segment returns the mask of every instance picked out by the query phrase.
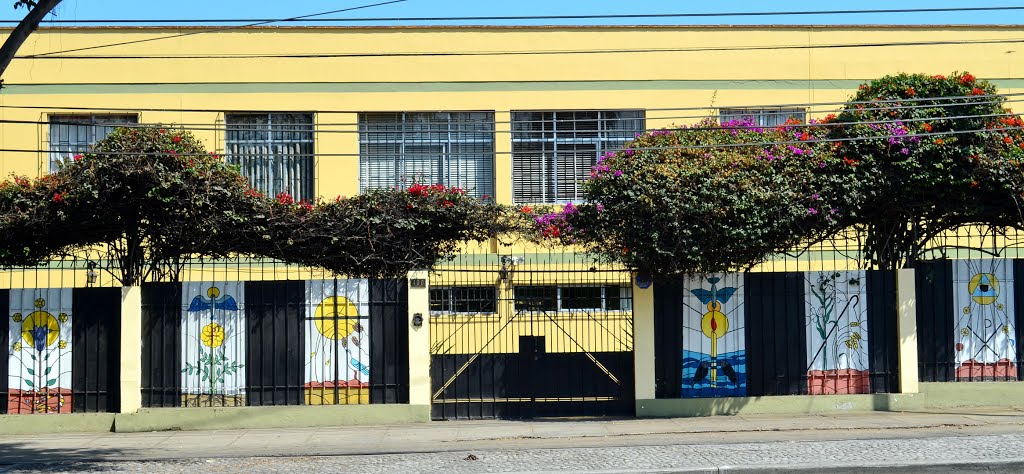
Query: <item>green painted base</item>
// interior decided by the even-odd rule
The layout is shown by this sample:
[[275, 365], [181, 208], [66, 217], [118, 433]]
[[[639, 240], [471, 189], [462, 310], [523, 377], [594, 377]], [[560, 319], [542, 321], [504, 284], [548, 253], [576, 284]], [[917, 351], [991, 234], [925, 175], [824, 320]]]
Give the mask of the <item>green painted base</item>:
[[816, 413], [870, 411], [906, 411], [923, 408], [923, 398], [916, 394], [872, 394], [868, 395], [825, 395], [803, 396], [741, 397], [714, 399], [710, 398], [694, 399], [652, 399], [636, 401], [636, 417], [680, 417], [753, 414], [811, 414]]
[[712, 399], [649, 399], [636, 401], [636, 417], [680, 417], [754, 414], [771, 415], [829, 413], [869, 411], [911, 411], [945, 409], [963, 407], [992, 408], [1024, 408], [1024, 382], [951, 382], [947, 383], [920, 383], [920, 393], [912, 394], [817, 395], [758, 397], [743, 397]]
[[113, 429], [118, 432], [134, 432], [176, 430], [208, 430], [286, 428], [367, 425], [402, 424], [430, 421], [430, 407], [426, 405], [381, 405], [245, 407], [160, 408], [145, 408], [134, 414], [117, 414]]
[[10, 435], [57, 433], [106, 432], [112, 431], [116, 415], [111, 413], [71, 413], [67, 414], [24, 414], [4, 415], [0, 416], [0, 434]]

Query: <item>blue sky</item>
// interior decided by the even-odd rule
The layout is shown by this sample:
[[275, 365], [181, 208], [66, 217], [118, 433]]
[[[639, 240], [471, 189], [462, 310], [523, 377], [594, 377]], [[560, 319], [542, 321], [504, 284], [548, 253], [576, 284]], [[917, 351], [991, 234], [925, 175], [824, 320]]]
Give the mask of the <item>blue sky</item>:
[[[384, 17], [493, 16], [620, 14], [708, 13], [731, 12], [851, 10], [877, 9], [1024, 6], [1024, 2], [992, 1], [887, 1], [861, 0], [857, 2], [835, 2], [783, 0], [772, 2], [745, 2], [582, 0], [408, 0], [400, 3], [327, 16], [322, 18]], [[374, 3], [385, 0], [324, 0], [302, 1], [234, 0], [185, 0], [163, 1], [139, 0], [64, 0], [53, 18], [68, 20], [107, 19], [191, 19], [286, 18]], [[432, 24], [867, 24], [1024, 24], [1024, 10], [1012, 11], [893, 14], [803, 15], [743, 17], [667, 18], [576, 20], [442, 22], [428, 22]], [[0, 8], [0, 20], [17, 20], [25, 10], [14, 10], [7, 1]], [[424, 24], [416, 22], [347, 23], [332, 24], [390, 24], [401, 25]]]

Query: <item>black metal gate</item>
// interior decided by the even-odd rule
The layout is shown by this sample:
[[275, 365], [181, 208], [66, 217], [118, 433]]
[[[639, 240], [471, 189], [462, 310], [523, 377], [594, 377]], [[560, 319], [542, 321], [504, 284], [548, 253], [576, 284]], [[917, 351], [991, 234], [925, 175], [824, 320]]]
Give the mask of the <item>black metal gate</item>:
[[430, 284], [433, 417], [437, 419], [516, 418], [556, 416], [629, 416], [635, 412], [634, 383], [632, 288], [628, 273], [613, 269], [601, 269], [573, 254], [552, 253], [500, 257], [494, 254], [468, 255], [434, 273]]

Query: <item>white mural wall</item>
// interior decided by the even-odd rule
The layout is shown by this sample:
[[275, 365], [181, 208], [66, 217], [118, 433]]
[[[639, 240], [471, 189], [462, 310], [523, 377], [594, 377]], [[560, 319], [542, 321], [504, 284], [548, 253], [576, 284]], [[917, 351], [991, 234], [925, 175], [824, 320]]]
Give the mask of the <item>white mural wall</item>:
[[11, 289], [9, 296], [9, 340], [8, 413], [71, 413], [72, 353], [72, 288], [53, 288], [48, 289]]
[[809, 272], [805, 274], [805, 299], [809, 394], [819, 394], [869, 393], [870, 389], [868, 338], [867, 291], [866, 273], [862, 270], [851, 271]]
[[954, 343], [956, 370], [956, 378], [963, 380], [979, 380], [1015, 378], [1017, 373], [1016, 352], [1012, 259], [977, 259], [973, 260], [958, 260], [953, 262], [954, 288]]
[[306, 282], [306, 373], [307, 404], [330, 404], [369, 403], [368, 394], [370, 363], [369, 286], [366, 279], [340, 279], [336, 280], [311, 280]]
[[684, 309], [682, 364], [682, 398], [746, 396], [746, 365], [743, 274], [732, 274], [720, 274], [686, 278], [683, 283]]
[[183, 282], [182, 297], [182, 389], [185, 394], [184, 406], [200, 405], [244, 405], [246, 334], [244, 303], [244, 282]]

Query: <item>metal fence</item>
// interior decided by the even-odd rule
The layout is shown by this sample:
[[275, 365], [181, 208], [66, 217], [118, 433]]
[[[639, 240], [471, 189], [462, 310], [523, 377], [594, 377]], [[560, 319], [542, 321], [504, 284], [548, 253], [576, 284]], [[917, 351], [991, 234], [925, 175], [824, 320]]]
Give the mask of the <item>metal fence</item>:
[[629, 273], [625, 269], [598, 264], [585, 255], [559, 249], [533, 251], [511, 248], [486, 249], [472, 247], [452, 261], [437, 265], [430, 276], [431, 371], [434, 419], [592, 415], [631, 415], [634, 410], [632, 286]]

